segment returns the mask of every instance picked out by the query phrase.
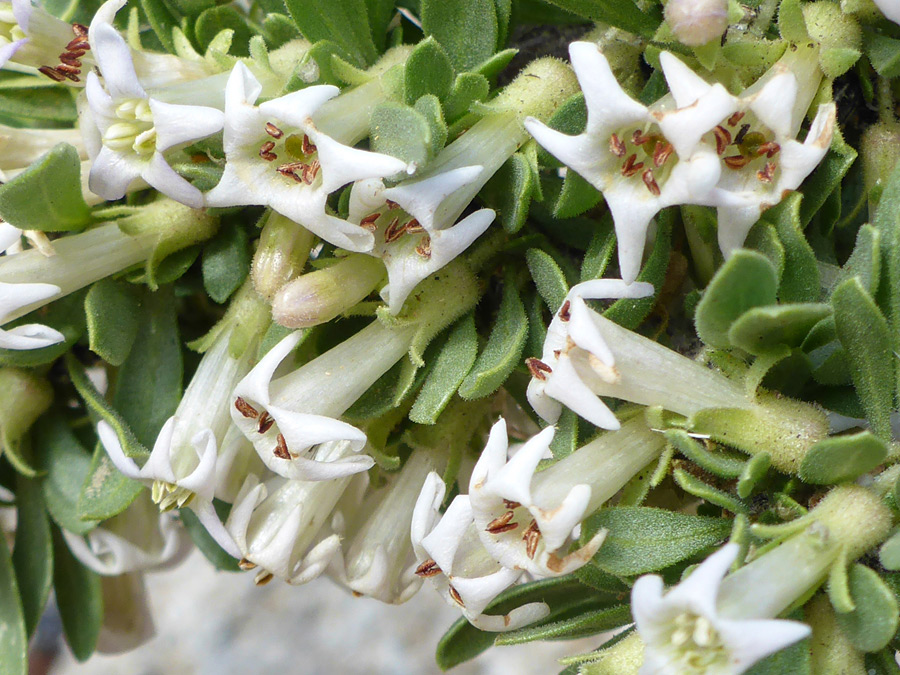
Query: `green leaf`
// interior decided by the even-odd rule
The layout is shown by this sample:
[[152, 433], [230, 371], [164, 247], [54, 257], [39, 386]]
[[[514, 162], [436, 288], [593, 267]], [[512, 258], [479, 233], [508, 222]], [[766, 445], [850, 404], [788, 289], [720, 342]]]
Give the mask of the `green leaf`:
[[581, 282], [602, 277], [613, 256], [616, 242], [611, 215], [607, 212], [601, 218], [595, 230], [583, 260], [579, 278]]
[[536, 189], [536, 178], [527, 159], [522, 153], [516, 152], [509, 158], [490, 180], [485, 189], [486, 201], [499, 212], [501, 222], [505, 231], [512, 234], [521, 230], [528, 217], [530, 204]]
[[679, 429], [667, 429], [664, 433], [667, 441], [678, 451], [701, 468], [722, 478], [729, 479], [738, 478], [743, 471], [746, 463], [746, 458], [740, 458], [727, 455], [720, 452], [712, 452], [708, 450], [700, 443], [689, 435], [686, 431]]
[[893, 571], [900, 570], [900, 531], [895, 531], [882, 545], [879, 550], [879, 562], [885, 569]]
[[573, 639], [594, 635], [632, 622], [630, 607], [626, 605], [618, 605], [612, 607], [588, 611], [571, 618], [519, 629], [514, 631], [499, 633], [494, 644], [500, 646], [522, 644], [538, 640]]
[[77, 114], [72, 95], [68, 87], [29, 87], [27, 88], [5, 88], [0, 91], [0, 117], [5, 123], [16, 122], [30, 124], [39, 124], [51, 128], [57, 126], [71, 127], [77, 120]]
[[91, 221], [90, 211], [83, 198], [81, 188], [81, 166], [78, 154], [74, 147], [65, 143], [60, 143], [33, 163], [24, 171], [8, 182], [0, 186], [0, 218], [22, 230], [30, 229], [53, 232], [81, 230]]
[[432, 147], [431, 130], [428, 120], [420, 113], [413, 108], [396, 102], [386, 102], [376, 107], [370, 118], [370, 142], [374, 151], [397, 157], [409, 163], [423, 165], [428, 161]]
[[647, 38], [653, 37], [662, 20], [661, 12], [658, 6], [640, 7], [632, 0], [548, 0], [548, 2], [572, 13], [595, 22], [607, 24]]
[[140, 5], [146, 15], [155, 34], [165, 49], [171, 53], [175, 53], [173, 34], [173, 29], [179, 26], [179, 21], [166, 5], [163, 0], [140, 0]]
[[559, 266], [549, 254], [542, 250], [533, 247], [526, 252], [526, 259], [529, 270], [539, 293], [552, 312], [556, 313], [562, 305], [569, 290], [569, 286], [564, 274]]
[[377, 57], [377, 53], [368, 22], [366, 0], [286, 0], [285, 3], [290, 15], [306, 39], [313, 43], [323, 40], [329, 40], [337, 44], [353, 58], [358, 66], [364, 66], [373, 63]]
[[445, 117], [449, 122], [453, 122], [466, 113], [474, 102], [484, 100], [489, 95], [490, 85], [486, 77], [479, 73], [466, 72], [457, 75], [449, 92], [443, 102]]
[[814, 444], [802, 462], [799, 473], [800, 478], [806, 482], [814, 484], [832, 484], [852, 480], [880, 465], [888, 455], [888, 448], [884, 442], [865, 430], [856, 434], [829, 437]]
[[219, 33], [224, 30], [233, 30], [230, 52], [237, 56], [249, 56], [249, 43], [253, 34], [244, 17], [232, 7], [227, 6], [211, 7], [203, 12], [197, 17], [194, 27], [196, 39], [203, 51], [204, 51]]
[[413, 108], [424, 117], [429, 127], [429, 137], [430, 142], [427, 152], [429, 158], [436, 156], [443, 148], [447, 140], [448, 132], [439, 99], [434, 94], [426, 94], [419, 98]]
[[89, 290], [85, 299], [85, 309], [90, 349], [112, 366], [120, 366], [128, 356], [136, 338], [139, 326], [140, 306], [138, 294], [132, 284], [107, 278], [94, 284]]
[[744, 469], [739, 479], [736, 489], [738, 496], [742, 499], [749, 497], [756, 485], [763, 479], [771, 464], [771, 457], [766, 451], [753, 456], [745, 465]]
[[561, 191], [553, 207], [553, 213], [554, 217], [563, 219], [577, 216], [592, 208], [598, 204], [602, 197], [601, 193], [583, 178], [574, 171], [568, 170], [566, 174]]
[[705, 291], [697, 307], [695, 319], [698, 334], [705, 343], [714, 347], [727, 348], [731, 346], [729, 331], [733, 323], [748, 310], [759, 306], [774, 305], [776, 300], [777, 278], [775, 268], [764, 255], [748, 250], [738, 250], [719, 270]]
[[856, 607], [852, 612], [836, 614], [838, 623], [856, 649], [866, 652], [878, 651], [886, 646], [897, 630], [900, 617], [897, 599], [876, 572], [860, 564], [856, 564], [851, 567], [849, 574], [849, 589]]
[[0, 675], [26, 675], [28, 671], [27, 648], [27, 637], [21, 601], [15, 573], [5, 536], [0, 536], [0, 627], [4, 628], [0, 632]]
[[293, 39], [300, 37], [300, 34], [296, 26], [286, 14], [278, 13], [267, 14], [263, 21], [262, 26], [262, 33], [265, 38], [267, 46], [273, 50], [278, 48]]
[[778, 16], [778, 27], [782, 38], [790, 42], [801, 42], [809, 39], [805, 21], [803, 16], [801, 4], [799, 0], [783, 0], [780, 5]]
[[773, 306], [755, 307], [744, 313], [732, 323], [728, 331], [728, 339], [731, 344], [756, 355], [768, 353], [783, 345], [790, 347], [800, 346], [808, 334], [817, 323], [831, 314], [831, 308], [828, 304], [812, 303], [774, 305]]
[[53, 552], [51, 531], [40, 483], [36, 480], [19, 475], [17, 479], [16, 493], [17, 523], [14, 549], [12, 559], [18, 582], [25, 625], [26, 636], [32, 636], [42, 614], [52, 588], [53, 568]]
[[428, 37], [417, 45], [410, 54], [406, 62], [404, 74], [404, 96], [406, 104], [413, 105], [422, 96], [426, 94], [432, 94], [442, 99], [448, 94], [454, 82], [454, 74], [453, 67], [447, 54], [438, 42], [432, 37]]
[[95, 650], [103, 618], [103, 603], [101, 581], [98, 575], [81, 564], [70, 552], [59, 530], [54, 528], [53, 534], [54, 552], [54, 586], [57, 603], [66, 639], [76, 659], [83, 662], [88, 659]]
[[872, 66], [882, 77], [890, 79], [900, 76], [900, 40], [895, 39], [872, 31], [867, 31], [864, 42], [864, 48]]
[[[187, 508], [179, 510], [180, 516], [186, 530], [194, 543], [207, 559], [217, 570], [229, 572], [237, 572], [241, 571], [237, 560], [225, 552], [207, 531], [194, 512]], [[215, 505], [218, 512], [221, 506], [228, 506], [221, 502]]]
[[630, 576], [659, 570], [681, 561], [703, 553], [728, 538], [731, 527], [730, 520], [690, 515], [647, 507], [614, 507], [602, 509], [585, 521], [582, 537], [586, 539], [602, 528], [610, 530], [605, 540], [592, 562], [602, 570], [617, 576]]
[[515, 286], [508, 277], [504, 285], [503, 296], [496, 320], [487, 343], [471, 370], [460, 386], [459, 393], [462, 398], [469, 400], [485, 397], [498, 389], [520, 361], [528, 332], [528, 323], [523, 303]]
[[246, 230], [235, 222], [224, 223], [213, 239], [203, 248], [202, 259], [202, 272], [204, 288], [213, 300], [218, 303], [224, 303], [244, 281], [249, 273], [251, 256]]
[[841, 283], [833, 293], [832, 298], [837, 335], [848, 356], [852, 378], [873, 431], [884, 440], [891, 440], [890, 412], [893, 408], [895, 380], [894, 368], [896, 359], [893, 349], [893, 339], [888, 323], [858, 279], [854, 278]]
[[673, 470], [672, 475], [677, 485], [689, 494], [736, 514], [748, 514], [748, 507], [742, 502], [730, 494], [713, 486], [682, 469], [678, 468]]
[[409, 414], [409, 419], [418, 424], [434, 424], [455, 393], [475, 362], [477, 355], [478, 343], [473, 314], [470, 314], [455, 325], [450, 332], [446, 341], [424, 383]]
[[496, 11], [493, 0], [457, 0], [450, 2], [443, 0], [420, 0], [420, 14], [424, 33], [435, 38], [443, 47], [457, 71], [471, 70], [494, 54], [498, 43], [499, 27]]
[[772, 219], [785, 252], [785, 272], [782, 276], [778, 291], [778, 297], [783, 302], [811, 302], [819, 299], [820, 281], [818, 267], [814, 252], [803, 234], [800, 219], [800, 208], [801, 198], [800, 193], [794, 193], [780, 204], [766, 213], [766, 218]]
[[383, 51], [386, 45], [387, 31], [395, 11], [395, 0], [366, 0], [369, 21], [374, 42], [378, 51]]
[[833, 137], [830, 149], [814, 173], [803, 182], [803, 196], [800, 206], [800, 223], [805, 227], [822, 207], [830, 195], [839, 188], [842, 180], [858, 156], [856, 150], [847, 144], [838, 131]]
[[99, 442], [95, 448], [86, 477], [81, 485], [77, 505], [77, 515], [80, 519], [98, 521], [105, 520], [119, 514], [131, 505], [144, 488], [141, 484], [121, 474], [109, 458], [103, 447]]

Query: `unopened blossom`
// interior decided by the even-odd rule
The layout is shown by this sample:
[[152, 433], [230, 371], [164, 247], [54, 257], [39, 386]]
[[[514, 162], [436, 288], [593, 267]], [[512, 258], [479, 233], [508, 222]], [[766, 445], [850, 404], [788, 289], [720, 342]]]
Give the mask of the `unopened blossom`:
[[226, 156], [225, 169], [219, 184], [205, 195], [209, 206], [258, 205], [268, 206], [335, 245], [348, 250], [360, 252], [369, 250], [374, 242], [371, 232], [327, 213], [325, 208], [328, 194], [355, 180], [386, 177], [408, 169], [405, 162], [390, 156], [348, 147], [318, 130], [311, 117], [321, 105], [339, 93], [336, 87], [328, 85], [313, 86], [255, 105], [263, 87], [246, 66], [239, 62], [233, 69], [226, 86], [224, 145]]
[[[21, 315], [26, 311], [61, 295], [61, 287], [52, 284], [42, 283], [10, 283], [0, 282], [0, 326]], [[62, 333], [45, 325], [33, 323], [22, 325], [7, 329], [0, 328], [0, 348], [18, 350], [38, 349], [62, 342], [66, 339]]]
[[[602, 192], [612, 214], [616, 233], [621, 274], [626, 284], [634, 281], [640, 268], [647, 232], [651, 219], [663, 207], [687, 203], [707, 203], [709, 193], [718, 181], [722, 170], [714, 146], [702, 138], [736, 109], [736, 100], [718, 83], [692, 105], [673, 107], [666, 98], [649, 108], [629, 97], [618, 83], [605, 57], [594, 43], [576, 42], [570, 45], [570, 58], [585, 97], [588, 119], [585, 131], [576, 137], [562, 134], [533, 119], [526, 120], [526, 128], [544, 148]], [[663, 69], [671, 88], [678, 85], [672, 81], [681, 74]]]
[[83, 119], [82, 128], [85, 144], [92, 159], [89, 184], [91, 191], [109, 200], [122, 198], [135, 178], [141, 178], [153, 187], [175, 200], [195, 208], [203, 206], [203, 197], [199, 190], [175, 172], [165, 159], [165, 152], [210, 135], [222, 129], [224, 117], [221, 111], [204, 106], [170, 104], [149, 96], [138, 79], [129, 49], [124, 40], [110, 24], [101, 24], [92, 30], [92, 50], [104, 80], [92, 72], [88, 74], [86, 90], [92, 123]]
[[516, 608], [504, 615], [485, 614], [484, 610], [500, 593], [520, 580], [526, 574], [524, 570], [504, 567], [491, 556], [480, 541], [473, 518], [472, 508], [467, 495], [457, 495], [441, 516], [439, 509], [445, 495], [445, 486], [440, 476], [433, 472], [428, 475], [413, 512], [411, 527], [411, 537], [418, 563], [415, 574], [431, 579], [436, 589], [450, 605], [460, 609], [468, 621], [481, 630], [496, 632], [514, 630], [544, 618], [549, 612], [549, 607], [543, 602], [529, 603]]
[[598, 427], [615, 430], [620, 426], [614, 415], [591, 389], [591, 381], [597, 378], [614, 381], [618, 377], [613, 354], [591, 319], [592, 311], [586, 305], [583, 299], [618, 298], [640, 298], [652, 295], [654, 290], [651, 284], [639, 282], [630, 285], [615, 279], [600, 279], [581, 283], [573, 287], [548, 328], [541, 359], [531, 358], [526, 361], [532, 376], [527, 392], [529, 402], [541, 417], [552, 424], [556, 422], [564, 405]]
[[739, 675], [763, 658], [809, 636], [811, 628], [799, 622], [769, 619], [736, 619], [721, 615], [717, 606], [720, 584], [740, 551], [738, 544], [729, 544], [709, 557], [676, 586], [665, 593], [663, 579], [655, 575], [645, 575], [636, 581], [632, 591], [632, 611], [639, 633], [645, 644], [644, 659], [639, 675]]
[[675, 37], [684, 44], [691, 46], [700, 46], [720, 38], [726, 30], [728, 23], [728, 4], [726, 0], [671, 0], [665, 4], [665, 19]]
[[469, 484], [469, 500], [478, 534], [487, 551], [507, 569], [525, 569], [536, 578], [557, 576], [573, 572], [592, 558], [604, 540], [607, 531], [601, 530], [582, 547], [569, 553], [569, 545], [578, 538], [574, 533], [588, 513], [587, 509], [591, 501], [591, 485], [582, 483], [571, 486], [562, 498], [557, 493], [551, 496], [552, 501], [535, 500], [532, 489], [534, 482], [540, 483], [541, 475], [535, 472], [540, 461], [550, 454], [550, 446], [555, 429], [548, 427], [525, 443], [508, 459], [508, 441], [505, 421], [501, 419], [492, 428], [489, 439], [472, 473]]

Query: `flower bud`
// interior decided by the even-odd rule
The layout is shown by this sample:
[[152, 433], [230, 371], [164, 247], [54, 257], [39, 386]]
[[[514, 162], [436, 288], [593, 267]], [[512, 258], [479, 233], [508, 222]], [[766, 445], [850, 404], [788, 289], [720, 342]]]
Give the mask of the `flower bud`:
[[694, 47], [706, 44], [720, 37], [725, 31], [727, 27], [727, 2], [723, 0], [671, 0], [665, 5], [664, 17], [675, 37], [683, 44]]
[[252, 262], [251, 274], [254, 286], [259, 294], [270, 301], [282, 286], [300, 274], [306, 264], [315, 237], [311, 232], [278, 213], [271, 210], [266, 218], [261, 232], [257, 249]]

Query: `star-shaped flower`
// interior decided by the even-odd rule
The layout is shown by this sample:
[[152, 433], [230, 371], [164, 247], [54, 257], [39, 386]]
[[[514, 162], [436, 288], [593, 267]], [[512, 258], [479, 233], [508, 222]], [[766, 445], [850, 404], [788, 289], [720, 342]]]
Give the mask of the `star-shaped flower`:
[[567, 554], [568, 547], [577, 537], [573, 533], [588, 514], [587, 509], [591, 499], [591, 485], [576, 484], [562, 494], [557, 491], [544, 495], [545, 501], [535, 500], [533, 488], [540, 490], [541, 474], [534, 474], [540, 461], [550, 454], [549, 446], [555, 431], [550, 426], [529, 440], [508, 460], [508, 441], [505, 421], [501, 419], [492, 428], [489, 439], [473, 471], [469, 485], [469, 495], [474, 521], [481, 541], [492, 557], [509, 569], [525, 569], [536, 578], [557, 576], [573, 572], [593, 557], [605, 538], [606, 530], [601, 530], [584, 547]]
[[[59, 286], [43, 283], [10, 283], [0, 282], [0, 326], [26, 313], [32, 309], [59, 295], [62, 291]], [[27, 324], [6, 330], [0, 329], [0, 348], [18, 350], [38, 349], [65, 341], [65, 336], [55, 329], [39, 324]]]
[[373, 245], [372, 232], [326, 213], [327, 196], [342, 186], [357, 180], [386, 177], [410, 169], [405, 162], [390, 156], [348, 147], [318, 130], [311, 117], [321, 105], [339, 93], [338, 88], [328, 85], [312, 86], [254, 106], [262, 90], [260, 83], [244, 65], [240, 63], [234, 67], [226, 87], [224, 146], [226, 157], [225, 171], [218, 185], [206, 194], [207, 205], [224, 206], [255, 204], [268, 206], [335, 245], [356, 252], [368, 251]]
[[[662, 208], [682, 203], [707, 203], [708, 194], [719, 180], [721, 169], [714, 146], [701, 139], [734, 110], [738, 102], [719, 83], [689, 106], [673, 107], [665, 97], [650, 109], [628, 96], [617, 82], [606, 59], [595, 43], [575, 42], [569, 46], [571, 62], [584, 93], [588, 114], [586, 131], [577, 136], [569, 136], [553, 130], [533, 118], [526, 119], [525, 126], [538, 142], [562, 162], [581, 175], [603, 193], [612, 214], [617, 238], [620, 272], [625, 283], [634, 281], [640, 268], [648, 226], [654, 215]], [[663, 60], [664, 72], [671, 87], [681, 71], [670, 71]]]
[[533, 376], [527, 390], [528, 402], [542, 418], [553, 425], [558, 419], [564, 405], [596, 426], [607, 429], [619, 429], [619, 422], [609, 409], [591, 389], [592, 382], [597, 379], [615, 381], [618, 376], [613, 355], [592, 319], [594, 312], [587, 307], [583, 299], [616, 298], [640, 298], [653, 295], [653, 285], [641, 282], [630, 284], [615, 279], [597, 279], [573, 286], [565, 301], [553, 318], [547, 332], [541, 359], [528, 359], [527, 364]]
[[92, 159], [89, 183], [91, 191], [109, 200], [121, 198], [135, 179], [139, 178], [169, 197], [194, 208], [203, 206], [203, 194], [173, 170], [163, 155], [166, 151], [213, 134], [222, 129], [224, 117], [221, 111], [203, 106], [170, 104], [148, 96], [137, 77], [128, 46], [111, 25], [103, 23], [92, 29], [92, 49], [103, 77], [103, 83], [94, 72], [88, 74], [86, 93], [93, 123], [82, 123], [85, 144]]
[[437, 473], [431, 472], [427, 478], [413, 512], [411, 531], [412, 544], [419, 562], [416, 572], [419, 576], [431, 578], [435, 587], [450, 605], [459, 608], [468, 621], [481, 630], [496, 632], [513, 630], [544, 618], [550, 611], [545, 603], [527, 603], [504, 615], [489, 615], [482, 613], [495, 597], [522, 578], [525, 570], [508, 568], [495, 561], [485, 550], [478, 537], [468, 496], [460, 495], [456, 496], [441, 517], [439, 511], [445, 492], [444, 483]]
[[411, 180], [387, 189], [381, 180], [373, 179], [356, 182], [351, 190], [348, 220], [372, 232], [375, 245], [368, 254], [382, 258], [387, 268], [389, 284], [381, 293], [392, 314], [398, 314], [406, 299], [418, 283], [443, 267], [464, 251], [489, 227], [496, 213], [488, 208], [477, 210], [454, 225], [443, 218], [440, 208], [450, 195], [474, 183], [484, 171], [482, 166], [468, 166], [454, 169], [419, 180]]
[[720, 584], [737, 556], [739, 549], [738, 544], [728, 544], [703, 562], [684, 580], [664, 594], [662, 577], [647, 574], [635, 582], [632, 592], [632, 611], [638, 631], [645, 644], [644, 659], [639, 675], [739, 675], [763, 658], [808, 636], [811, 631], [808, 626], [794, 621], [763, 619], [737, 619], [721, 617], [716, 606]]

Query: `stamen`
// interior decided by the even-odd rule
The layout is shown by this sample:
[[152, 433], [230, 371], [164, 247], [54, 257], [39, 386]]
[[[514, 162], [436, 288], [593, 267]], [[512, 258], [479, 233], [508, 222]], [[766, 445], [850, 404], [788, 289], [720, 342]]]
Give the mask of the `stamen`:
[[241, 397], [237, 397], [235, 401], [235, 408], [246, 418], [257, 419], [260, 413], [244, 399]]
[[308, 135], [304, 134], [302, 141], [302, 152], [307, 155], [313, 154], [317, 151], [317, 147], [310, 142]]
[[426, 235], [415, 248], [415, 252], [426, 259], [430, 259], [432, 254], [431, 247], [431, 241], [430, 237]]
[[79, 60], [80, 54], [75, 54], [71, 52], [64, 52], [59, 55], [60, 62], [64, 64], [69, 66], [76, 67], [81, 67], [83, 63]]
[[380, 213], [376, 212], [363, 218], [359, 223], [360, 227], [373, 232], [377, 229], [376, 222], [381, 215]]
[[639, 130], [635, 130], [632, 135], [632, 143], [638, 146], [642, 146], [650, 139], [650, 135], [645, 135]]
[[626, 156], [626, 145], [616, 134], [612, 134], [610, 138], [609, 145], [610, 152], [617, 157], [622, 158]]
[[510, 522], [514, 516], [514, 511], [510, 510], [500, 516], [494, 519], [486, 526], [485, 531], [486, 531], [492, 534], [499, 534], [510, 531], [518, 527], [518, 523]]
[[90, 45], [88, 41], [88, 36], [85, 34], [77, 37], [72, 40], [66, 45], [65, 50], [69, 52], [82, 51], [86, 51], [91, 49]]
[[645, 185], [651, 193], [655, 196], [659, 196], [661, 192], [659, 187], [654, 177], [651, 169], [646, 169], [642, 175], [642, 179]]
[[751, 158], [740, 155], [735, 155], [733, 156], [725, 157], [723, 161], [729, 168], [734, 169], [740, 169], [746, 166], [751, 160]]
[[565, 322], [569, 321], [571, 317], [570, 312], [570, 301], [566, 300], [560, 309], [558, 313], [561, 320]]
[[762, 144], [758, 147], [756, 151], [758, 155], [762, 156], [764, 154], [769, 158], [771, 158], [781, 150], [780, 145], [774, 141], [770, 141]]
[[269, 583], [272, 579], [274, 575], [272, 573], [265, 570], [261, 570], [254, 580], [255, 585], [259, 586], [263, 586]]
[[277, 155], [271, 151], [275, 148], [275, 142], [269, 141], [264, 143], [261, 147], [259, 151], [259, 156], [263, 159], [267, 161], [273, 161], [277, 159]]
[[535, 520], [532, 520], [530, 525], [525, 531], [522, 538], [525, 542], [526, 548], [526, 555], [533, 560], [536, 553], [537, 548], [541, 535], [539, 528]]
[[736, 126], [745, 115], [745, 112], [739, 111], [733, 114], [728, 118], [727, 123], [730, 126]]
[[425, 578], [435, 576], [443, 572], [433, 559], [427, 559], [418, 566], [415, 571], [416, 575]]
[[265, 126], [265, 130], [267, 134], [276, 139], [279, 139], [283, 137], [283, 131], [275, 125], [268, 121]]
[[276, 446], [274, 450], [274, 455], [279, 458], [284, 459], [292, 459], [292, 456], [289, 451], [287, 447], [286, 441], [283, 435], [279, 433], [277, 436]]
[[773, 162], [767, 162], [764, 168], [756, 172], [757, 178], [760, 182], [767, 183], [771, 183], [774, 177], [775, 165]]
[[56, 70], [62, 73], [67, 76], [81, 74], [81, 69], [76, 66], [62, 63], [56, 66]]
[[301, 176], [297, 174], [297, 171], [302, 171], [305, 164], [301, 162], [292, 162], [281, 165], [276, 168], [277, 172], [286, 177], [290, 177], [295, 181], [299, 183], [304, 182]]
[[64, 74], [54, 68], [47, 66], [41, 66], [38, 71], [52, 80], [56, 82], [62, 82], [66, 77]]
[[87, 37], [89, 32], [87, 27], [81, 24], [77, 23], [73, 23], [72, 28], [73, 32], [76, 37]]
[[630, 177], [639, 172], [644, 166], [644, 162], [639, 162], [635, 163], [637, 156], [633, 154], [627, 158], [622, 168], [621, 172], [623, 176]]
[[449, 587], [449, 593], [452, 599], [456, 602], [462, 607], [464, 608], [465, 606], [464, 602], [456, 589], [451, 585]]
[[547, 379], [546, 375], [552, 373], [552, 368], [548, 365], [535, 357], [531, 357], [526, 359], [525, 363], [532, 376], [537, 379], [544, 381]]
[[508, 509], [513, 509], [521, 507], [521, 503], [503, 498], [503, 502], [504, 506]]
[[734, 144], [740, 145], [751, 128], [751, 124], [743, 124], [734, 139]]
[[674, 151], [674, 148], [672, 144], [668, 143], [657, 142], [653, 155], [653, 162], [656, 167], [662, 167]]
[[715, 136], [717, 152], [719, 155], [723, 155], [727, 148], [732, 142], [732, 137], [730, 132], [722, 126], [716, 126], [713, 130]]
[[405, 224], [400, 224], [400, 217], [395, 217], [391, 223], [386, 227], [384, 235], [385, 243], [391, 243], [401, 237], [405, 231]]
[[245, 558], [241, 558], [238, 564], [240, 569], [244, 571], [249, 571], [256, 568], [257, 566], [256, 564], [250, 561]]
[[257, 430], [259, 434], [264, 434], [271, 429], [275, 422], [273, 418], [269, 415], [267, 411], [263, 411], [258, 420]]
[[393, 210], [394, 209], [398, 209], [400, 208], [399, 204], [391, 200], [386, 200], [385, 203], [388, 208], [389, 209]]
[[425, 231], [425, 228], [421, 225], [417, 219], [414, 218], [407, 223], [405, 228], [407, 233], [412, 234], [419, 233]]
[[301, 176], [304, 183], [310, 186], [315, 179], [321, 168], [321, 166], [318, 160], [314, 160], [309, 164], [303, 166]]

